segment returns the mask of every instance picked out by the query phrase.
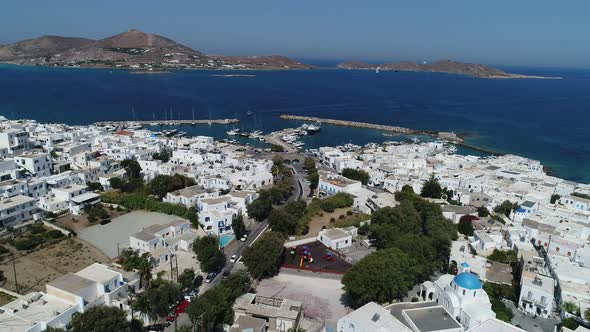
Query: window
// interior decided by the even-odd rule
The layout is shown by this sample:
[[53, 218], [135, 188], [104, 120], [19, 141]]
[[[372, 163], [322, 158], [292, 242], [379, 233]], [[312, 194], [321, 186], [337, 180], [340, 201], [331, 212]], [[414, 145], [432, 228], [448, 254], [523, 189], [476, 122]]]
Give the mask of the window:
[[466, 293], [466, 290], [464, 288], [463, 290], [463, 295], [467, 294]]

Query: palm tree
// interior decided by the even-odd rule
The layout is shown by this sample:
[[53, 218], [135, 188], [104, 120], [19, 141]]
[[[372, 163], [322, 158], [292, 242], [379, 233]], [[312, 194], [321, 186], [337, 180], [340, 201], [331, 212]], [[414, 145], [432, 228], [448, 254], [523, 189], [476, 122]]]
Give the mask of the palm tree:
[[146, 253], [142, 255], [140, 260], [137, 265], [137, 270], [140, 275], [140, 289], [143, 288], [143, 281], [145, 280], [146, 283], [145, 288], [149, 287], [150, 280], [152, 279], [152, 275], [151, 271], [152, 267], [151, 260], [149, 253]]
[[157, 315], [155, 312], [153, 304], [149, 296], [149, 292], [140, 293], [132, 303], [132, 308], [138, 311], [145, 317], [150, 321], [154, 321], [157, 319]]

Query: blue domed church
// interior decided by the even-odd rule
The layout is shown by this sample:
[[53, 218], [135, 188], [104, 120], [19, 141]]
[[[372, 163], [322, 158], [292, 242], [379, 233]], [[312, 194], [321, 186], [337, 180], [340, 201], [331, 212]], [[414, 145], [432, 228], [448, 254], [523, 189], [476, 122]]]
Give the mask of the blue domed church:
[[431, 300], [442, 306], [467, 329], [496, 316], [491, 309], [491, 304], [488, 295], [482, 288], [482, 283], [475, 274], [471, 273], [470, 266], [466, 263], [462, 263], [459, 267], [459, 273], [456, 275], [447, 274], [440, 277], [434, 282], [426, 282], [421, 286], [424, 292], [424, 296], [427, 300]]

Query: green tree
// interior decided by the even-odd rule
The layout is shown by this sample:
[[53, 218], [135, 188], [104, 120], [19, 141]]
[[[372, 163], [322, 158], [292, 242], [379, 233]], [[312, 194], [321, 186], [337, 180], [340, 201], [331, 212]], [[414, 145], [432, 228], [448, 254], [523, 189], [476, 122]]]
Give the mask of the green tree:
[[490, 213], [489, 214], [489, 210], [484, 206], [480, 206], [482, 207], [477, 208], [478, 217], [488, 217]]
[[422, 187], [420, 195], [423, 197], [432, 198], [441, 198], [443, 194], [443, 190], [440, 185], [437, 179], [436, 179], [433, 174], [430, 179], [424, 183], [423, 187]]
[[86, 184], [89, 190], [92, 191], [104, 191], [104, 187], [98, 182], [87, 182]]
[[114, 189], [121, 189], [123, 186], [124, 182], [121, 178], [117, 177], [112, 177], [114, 178], [109, 179], [110, 186]]
[[589, 321], [590, 321], [590, 307], [588, 310], [587, 308], [584, 312], [584, 317], [583, 315], [584, 320]]
[[579, 326], [579, 324], [577, 321], [570, 317], [567, 318], [563, 320], [562, 321], [560, 325], [563, 327], [564, 327], [568, 328], [572, 330], [576, 330]]
[[259, 198], [255, 200], [247, 206], [247, 211], [249, 216], [255, 219], [256, 221], [261, 222], [267, 218], [270, 213], [273, 209], [271, 201], [267, 199], [263, 199], [259, 197]]
[[550, 199], [550, 203], [553, 204], [554, 204], [562, 197], [558, 194], [553, 194]]
[[474, 233], [474, 228], [472, 222], [474, 218], [474, 217], [469, 215], [465, 215], [461, 217], [457, 226], [457, 231], [462, 234], [469, 236], [472, 236]]
[[172, 176], [164, 175], [159, 175], [154, 178], [149, 184], [149, 189], [152, 194], [157, 196], [161, 199], [166, 196], [167, 193], [191, 186], [196, 184], [195, 180], [179, 174], [176, 174]]
[[126, 159], [121, 162], [121, 166], [125, 169], [130, 179], [136, 179], [141, 177], [141, 167], [137, 161], [135, 160], [130, 159]]
[[237, 216], [232, 219], [232, 228], [237, 239], [238, 239], [242, 238], [246, 231], [246, 226], [245, 226], [242, 214], [238, 214]]
[[511, 250], [510, 251], [506, 251], [495, 249], [494, 249], [493, 253], [488, 256], [488, 259], [492, 261], [508, 264], [513, 263], [517, 261], [517, 257], [515, 252]]
[[201, 267], [201, 270], [205, 272], [217, 272], [221, 270], [225, 266], [226, 260], [225, 256], [219, 249], [219, 245], [217, 237], [211, 236], [206, 236], [196, 240], [193, 245], [193, 250], [196, 255]]
[[382, 303], [388, 302], [405, 297], [407, 293], [419, 280], [415, 272], [416, 262], [406, 254], [397, 249], [380, 250], [365, 257], [346, 272], [342, 279], [345, 292], [350, 297], [353, 307], [357, 308], [371, 301]]
[[575, 303], [571, 302], [564, 302], [563, 305], [563, 309], [567, 312], [569, 313], [577, 316], [580, 315], [580, 309]]
[[185, 269], [178, 277], [177, 281], [183, 290], [190, 289], [194, 286], [195, 273], [193, 269], [192, 268], [190, 269]]
[[181, 293], [179, 286], [173, 282], [159, 278], [154, 280], [146, 290], [138, 295], [132, 304], [133, 308], [141, 313], [152, 321], [165, 317], [170, 311], [170, 307], [176, 303], [180, 299]]
[[491, 299], [490, 301], [492, 305], [492, 310], [496, 314], [496, 318], [505, 322], [506, 322], [510, 323], [514, 315], [511, 309], [506, 306], [502, 300], [496, 299]]
[[194, 207], [190, 207], [187, 211], [186, 215], [186, 219], [188, 219], [193, 227], [196, 229], [199, 227], [198, 218], [198, 210]]
[[250, 289], [250, 280], [248, 276], [243, 273], [239, 272], [229, 276], [228, 279], [222, 281], [221, 284], [208, 290], [198, 297], [193, 299], [186, 311], [193, 324], [197, 326], [202, 326], [204, 331], [213, 331], [220, 327], [223, 323], [230, 324], [233, 320], [233, 313], [232, 306], [236, 299]]
[[258, 279], [275, 275], [279, 270], [284, 247], [284, 238], [282, 234], [274, 231], [263, 234], [252, 246], [247, 248], [242, 256], [242, 260], [250, 273], [254, 278]]
[[297, 227], [297, 220], [293, 215], [289, 214], [286, 210], [281, 208], [282, 209], [275, 209], [270, 213], [268, 217], [268, 221], [269, 225], [273, 231], [281, 233], [284, 236], [294, 235]]
[[160, 160], [164, 163], [167, 163], [170, 159], [171, 155], [171, 151], [168, 149], [161, 149], [160, 152], [154, 153], [152, 156], [152, 158], [156, 160]]
[[367, 185], [370, 178], [369, 174], [366, 171], [362, 170], [353, 169], [349, 168], [345, 168], [342, 172], [342, 176], [343, 176], [350, 179], [360, 181], [362, 184]]
[[506, 217], [510, 217], [510, 215], [512, 211], [517, 209], [518, 208], [518, 204], [517, 203], [513, 203], [508, 200], [505, 200], [505, 201], [495, 207], [494, 208], [494, 212], [502, 214], [506, 216]]
[[316, 171], [312, 171], [314, 172], [308, 172], [308, 179], [310, 188], [312, 191], [316, 189], [317, 189], [319, 182], [319, 173]]
[[71, 324], [73, 332], [101, 332], [122, 331], [126, 331], [130, 330], [130, 324], [126, 317], [127, 315], [125, 311], [117, 307], [98, 305], [100, 306], [95, 306], [88, 309], [83, 313], [78, 313], [72, 316]]
[[151, 257], [149, 253], [145, 253], [139, 256], [139, 251], [129, 248], [125, 248], [122, 252], [120, 256], [120, 261], [122, 266], [124, 270], [128, 271], [132, 271], [134, 270], [138, 272], [140, 276], [139, 288], [143, 288], [144, 284], [147, 288], [152, 278], [151, 269], [152, 271]]

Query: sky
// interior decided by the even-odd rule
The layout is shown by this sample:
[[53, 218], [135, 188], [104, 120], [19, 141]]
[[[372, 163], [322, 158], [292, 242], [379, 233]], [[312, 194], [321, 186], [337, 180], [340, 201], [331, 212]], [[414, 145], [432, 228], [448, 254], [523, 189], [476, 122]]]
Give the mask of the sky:
[[571, 67], [590, 68], [590, 44], [587, 39], [590, 32], [590, 0], [551, 1], [547, 0], [496, 0], [492, 1], [462, 0], [403, 1], [391, 0], [250, 0], [201, 1], [197, 0], [109, 0], [91, 1], [69, 0], [2, 0], [0, 11], [0, 43], [9, 43], [42, 35], [57, 35], [93, 38], [103, 38], [133, 28], [162, 35], [209, 54], [250, 55], [279, 54], [302, 59], [362, 60], [372, 62], [407, 60], [431, 61], [441, 59], [449, 59], [508, 66], [513, 65], [552, 67]]

